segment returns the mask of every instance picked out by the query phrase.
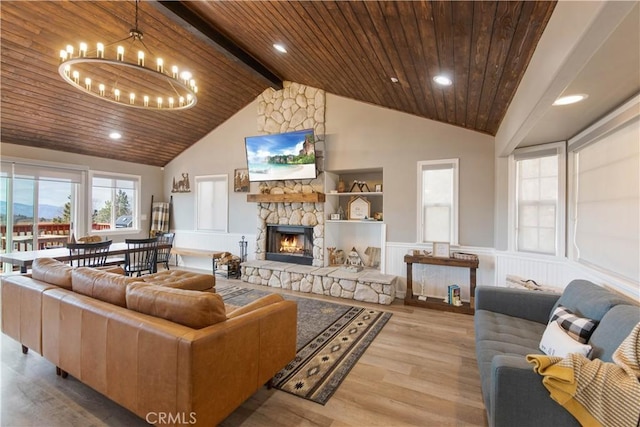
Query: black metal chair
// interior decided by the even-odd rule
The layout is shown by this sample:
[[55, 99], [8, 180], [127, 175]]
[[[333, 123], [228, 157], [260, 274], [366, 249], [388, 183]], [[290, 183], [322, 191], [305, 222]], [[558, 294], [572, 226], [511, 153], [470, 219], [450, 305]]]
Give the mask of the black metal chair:
[[156, 266], [158, 239], [155, 236], [154, 238], [142, 239], [126, 239], [125, 242], [127, 245], [127, 250], [125, 254], [125, 274], [128, 276], [141, 276], [144, 272], [153, 273], [156, 271]]
[[[169, 270], [169, 261], [170, 257], [171, 247], [165, 248], [159, 248], [157, 256], [156, 264], [164, 264], [167, 270]], [[174, 238], [176, 233], [164, 233], [159, 235], [158, 236], [158, 245], [173, 245]]]
[[78, 267], [101, 267], [105, 265], [112, 240], [105, 241], [90, 243], [68, 243], [67, 246], [69, 250], [71, 266]]

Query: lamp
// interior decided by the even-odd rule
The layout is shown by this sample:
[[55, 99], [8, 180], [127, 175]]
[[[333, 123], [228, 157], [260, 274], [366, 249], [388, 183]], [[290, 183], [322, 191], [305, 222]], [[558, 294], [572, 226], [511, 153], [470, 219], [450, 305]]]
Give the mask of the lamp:
[[[122, 106], [153, 110], [185, 110], [197, 105], [197, 87], [191, 73], [185, 70], [181, 72], [179, 66], [165, 67], [164, 59], [157, 57], [153, 61], [153, 56], [142, 40], [144, 35], [138, 28], [138, 0], [135, 1], [135, 27], [129, 31], [129, 36], [107, 45], [97, 42], [95, 50], [89, 51], [86, 43], [80, 43], [76, 53], [72, 45], [67, 45], [65, 49], [60, 50], [60, 64], [58, 70], [61, 77], [73, 87], [93, 96]], [[135, 62], [128, 62], [125, 53], [134, 53], [136, 44], [140, 45]], [[113, 59], [109, 59], [107, 48], [117, 45], [113, 51]], [[126, 49], [121, 43], [130, 41], [130, 46]], [[145, 66], [145, 63], [154, 67]]]

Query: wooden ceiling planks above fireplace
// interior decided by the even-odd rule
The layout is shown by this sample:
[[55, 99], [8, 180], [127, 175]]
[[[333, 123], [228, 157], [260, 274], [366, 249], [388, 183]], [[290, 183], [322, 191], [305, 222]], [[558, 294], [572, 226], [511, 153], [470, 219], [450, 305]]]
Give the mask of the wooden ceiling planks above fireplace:
[[307, 202], [312, 203], [325, 202], [325, 194], [323, 193], [313, 192], [315, 193], [299, 193], [277, 194], [247, 194], [247, 202], [266, 203], [291, 203], [300, 202], [302, 203]]

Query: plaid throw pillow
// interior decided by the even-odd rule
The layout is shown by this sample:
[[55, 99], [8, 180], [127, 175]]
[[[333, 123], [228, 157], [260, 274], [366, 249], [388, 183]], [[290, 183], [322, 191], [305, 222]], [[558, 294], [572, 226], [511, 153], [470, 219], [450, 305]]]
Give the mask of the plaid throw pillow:
[[550, 322], [556, 321], [568, 334], [580, 343], [586, 344], [597, 325], [597, 321], [587, 318], [583, 318], [576, 315], [571, 311], [560, 304], [554, 311], [552, 316]]

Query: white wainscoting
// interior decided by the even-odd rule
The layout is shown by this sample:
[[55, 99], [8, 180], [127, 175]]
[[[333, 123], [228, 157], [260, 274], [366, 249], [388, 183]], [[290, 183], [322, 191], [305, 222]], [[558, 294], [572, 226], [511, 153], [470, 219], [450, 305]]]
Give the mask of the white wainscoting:
[[[555, 287], [563, 290], [569, 282], [575, 279], [589, 280], [596, 284], [610, 288], [636, 300], [640, 300], [640, 288], [639, 284], [564, 258], [515, 252], [497, 251], [492, 248], [460, 246], [450, 250], [477, 254], [479, 258], [479, 267], [477, 271], [477, 286], [506, 286], [506, 274], [514, 275], [533, 280], [540, 284]], [[463, 301], [469, 301], [469, 269], [429, 265], [423, 266], [414, 264], [414, 293], [419, 294], [423, 284], [425, 295], [444, 298], [448, 284], [460, 284]], [[386, 248], [386, 273], [398, 276], [397, 297], [403, 299], [406, 292], [406, 265], [403, 257], [414, 249], [431, 250], [431, 245], [388, 242]]]
[[[413, 264], [413, 286], [414, 294], [419, 294], [423, 291], [426, 296], [444, 298], [447, 292], [447, 285], [458, 284], [461, 289], [461, 299], [469, 302], [469, 269], [443, 266]], [[400, 276], [397, 285], [397, 296], [403, 299], [406, 293], [406, 265], [403, 257], [414, 249], [431, 251], [431, 245], [394, 242], [388, 242], [386, 248], [386, 274]], [[469, 247], [461, 246], [451, 248], [451, 251], [468, 252], [479, 256], [479, 266], [477, 270], [476, 285], [494, 285], [494, 252], [493, 248]]]
[[[240, 254], [240, 247], [239, 243], [243, 235], [248, 243], [247, 248], [247, 260], [251, 260], [255, 259], [256, 242], [256, 234], [227, 233], [219, 233], [188, 230], [173, 230], [175, 234], [174, 246], [192, 249], [200, 249], [220, 251], [226, 251], [239, 256]], [[200, 257], [179, 257], [179, 265], [190, 268], [211, 271], [212, 265], [212, 260]], [[172, 257], [171, 263], [175, 263], [175, 257]]]

